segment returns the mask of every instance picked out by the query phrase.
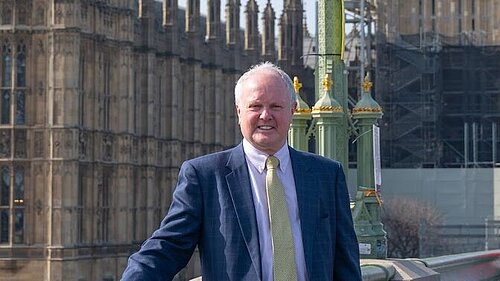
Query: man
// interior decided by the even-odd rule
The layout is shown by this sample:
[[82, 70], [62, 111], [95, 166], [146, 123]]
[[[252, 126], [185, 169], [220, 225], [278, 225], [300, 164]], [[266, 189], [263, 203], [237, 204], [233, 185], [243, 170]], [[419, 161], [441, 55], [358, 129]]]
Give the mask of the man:
[[283, 71], [270, 63], [263, 63], [252, 68], [239, 79], [235, 88], [235, 102], [243, 139], [242, 143], [235, 148], [187, 161], [181, 167], [170, 210], [152, 237], [145, 241], [140, 250], [131, 256], [122, 280], [171, 280], [188, 262], [197, 245], [200, 253], [203, 281], [240, 280], [257, 281], [287, 280], [313, 281], [320, 280], [361, 280], [357, 239], [354, 232], [344, 174], [339, 163], [314, 154], [296, 151], [287, 145], [287, 134], [296, 104], [292, 81]]

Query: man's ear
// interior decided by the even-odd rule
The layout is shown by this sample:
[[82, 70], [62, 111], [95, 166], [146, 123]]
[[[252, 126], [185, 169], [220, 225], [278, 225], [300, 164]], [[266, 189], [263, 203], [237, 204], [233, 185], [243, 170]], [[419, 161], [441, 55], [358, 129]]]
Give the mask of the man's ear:
[[238, 119], [238, 124], [240, 124], [240, 109], [238, 105], [236, 103], [235, 108], [235, 109]]

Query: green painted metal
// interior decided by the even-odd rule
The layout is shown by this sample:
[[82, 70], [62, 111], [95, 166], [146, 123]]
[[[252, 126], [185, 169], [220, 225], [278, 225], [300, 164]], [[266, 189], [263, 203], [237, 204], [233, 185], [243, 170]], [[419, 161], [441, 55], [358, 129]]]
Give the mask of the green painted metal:
[[294, 114], [290, 128], [288, 132], [288, 139], [289, 145], [298, 150], [308, 151], [308, 142], [309, 136], [307, 135], [308, 123], [311, 119], [311, 110], [307, 104], [300, 96], [300, 90], [302, 87], [298, 77], [294, 77], [294, 85], [296, 96], [296, 106]]
[[[344, 5], [342, 0], [318, 0], [318, 64], [316, 72], [316, 89], [323, 89], [316, 92], [317, 101], [311, 110], [313, 120], [308, 131], [314, 132], [316, 136], [316, 153], [340, 161], [344, 168], [344, 172], [348, 175], [348, 161], [349, 121], [347, 86], [347, 77], [343, 60], [344, 42]], [[386, 258], [386, 234], [380, 219], [380, 207], [381, 201], [375, 186], [372, 127], [382, 115], [382, 109], [371, 96], [370, 91], [372, 85], [368, 78], [362, 84], [363, 90], [361, 99], [353, 109], [352, 117], [357, 121], [357, 160], [358, 170], [357, 182], [358, 186], [353, 213], [353, 217], [357, 236], [360, 243], [361, 256], [365, 258]], [[308, 133], [306, 132], [308, 119], [300, 112], [296, 112], [289, 133], [289, 142], [291, 146], [304, 151], [307, 147]]]
[[360, 248], [360, 254], [362, 258], [387, 258], [387, 239], [380, 216], [381, 206], [381, 198], [375, 185], [374, 164], [373, 135], [373, 127], [376, 123], [378, 119], [382, 117], [382, 111], [379, 105], [371, 96], [370, 92], [372, 84], [367, 76], [362, 85], [363, 90], [361, 99], [353, 109], [352, 117], [356, 120], [359, 134], [357, 138], [357, 185], [358, 185], [353, 212], [353, 218], [356, 232]]
[[289, 130], [288, 135], [288, 141], [290, 146], [298, 150], [304, 151], [308, 151], [308, 137], [306, 134], [308, 127], [308, 122], [311, 118], [311, 113], [307, 114], [294, 114], [292, 123]]
[[349, 137], [350, 133], [348, 124], [349, 122], [348, 100], [347, 87], [347, 78], [344, 62], [339, 58], [334, 58], [333, 77], [333, 93], [334, 97], [339, 103], [343, 110], [343, 115], [335, 121], [339, 133], [337, 134], [334, 142], [335, 146], [335, 159], [342, 163], [345, 175], [348, 175], [349, 150], [348, 149]]
[[323, 92], [322, 96], [313, 107], [312, 114], [315, 123], [316, 141], [316, 152], [320, 155], [333, 159], [336, 159], [336, 150], [334, 146], [336, 140], [341, 132], [339, 129], [339, 124], [344, 115], [342, 106], [333, 98], [331, 89], [332, 81], [330, 78], [330, 74], [325, 74], [325, 77], [322, 82]]
[[[318, 3], [318, 44], [319, 60], [318, 71], [315, 76], [322, 78], [327, 74], [332, 74], [334, 62], [342, 62], [344, 50], [344, 15], [343, 0], [320, 0]], [[338, 80], [340, 84], [340, 80], [344, 78], [339, 76], [333, 76], [334, 81]], [[321, 79], [318, 79], [318, 83], [321, 83]], [[320, 89], [320, 85], [318, 85], [318, 89]]]
[[[342, 0], [318, 1], [318, 48], [319, 56], [317, 74], [316, 72], [317, 82], [316, 89], [324, 89], [317, 92], [321, 97], [316, 96], [318, 101], [313, 108], [313, 114], [316, 126], [316, 141], [318, 154], [340, 161], [344, 168], [344, 172], [348, 175], [348, 141], [349, 137], [347, 127], [347, 120], [348, 116], [347, 107], [347, 92], [345, 91], [346, 77], [344, 74], [345, 66], [343, 61], [344, 43], [344, 9]], [[326, 90], [325, 83], [327, 79], [330, 86]], [[326, 108], [330, 105], [334, 110]]]

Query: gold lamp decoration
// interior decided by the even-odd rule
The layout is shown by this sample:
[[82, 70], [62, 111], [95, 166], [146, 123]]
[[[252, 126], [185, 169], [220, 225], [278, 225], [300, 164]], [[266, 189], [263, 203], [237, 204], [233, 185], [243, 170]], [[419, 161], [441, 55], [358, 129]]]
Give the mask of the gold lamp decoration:
[[327, 73], [322, 81], [322, 85], [325, 92], [331, 91], [330, 90], [333, 82], [330, 78], [328, 74]]
[[293, 85], [295, 90], [295, 93], [298, 95], [300, 91], [300, 90], [302, 87], [302, 83], [299, 82], [299, 78], [296, 76], [295, 76], [293, 81]]
[[365, 93], [366, 92], [369, 93], [371, 89], [373, 85], [374, 84], [370, 81], [368, 73], [365, 77], [365, 78], [361, 85]]
[[330, 93], [333, 83], [332, 79], [331, 79], [329, 74], [325, 74], [323, 81], [322, 79], [322, 84], [324, 92], [323, 96], [318, 101], [313, 107], [313, 111], [332, 112], [343, 112], [342, 106], [332, 97]]
[[302, 83], [300, 83], [299, 79], [296, 75], [293, 80], [293, 85], [296, 95], [296, 104], [295, 113], [298, 114], [307, 114], [311, 112], [311, 110], [307, 104], [300, 96], [300, 90], [302, 87]]
[[382, 111], [381, 107], [378, 104], [371, 96], [370, 92], [374, 84], [370, 81], [369, 74], [367, 74], [364, 79], [364, 80], [361, 84], [361, 86], [363, 90], [362, 97], [361, 99], [352, 110], [353, 113], [381, 113]]

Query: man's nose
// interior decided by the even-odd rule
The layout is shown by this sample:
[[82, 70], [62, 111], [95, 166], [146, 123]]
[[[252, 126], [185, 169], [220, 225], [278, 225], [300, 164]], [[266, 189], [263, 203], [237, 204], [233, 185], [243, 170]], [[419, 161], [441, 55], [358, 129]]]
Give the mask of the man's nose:
[[271, 115], [269, 109], [265, 108], [264, 108], [261, 113], [259, 117], [260, 117], [260, 119], [266, 120], [271, 118]]

